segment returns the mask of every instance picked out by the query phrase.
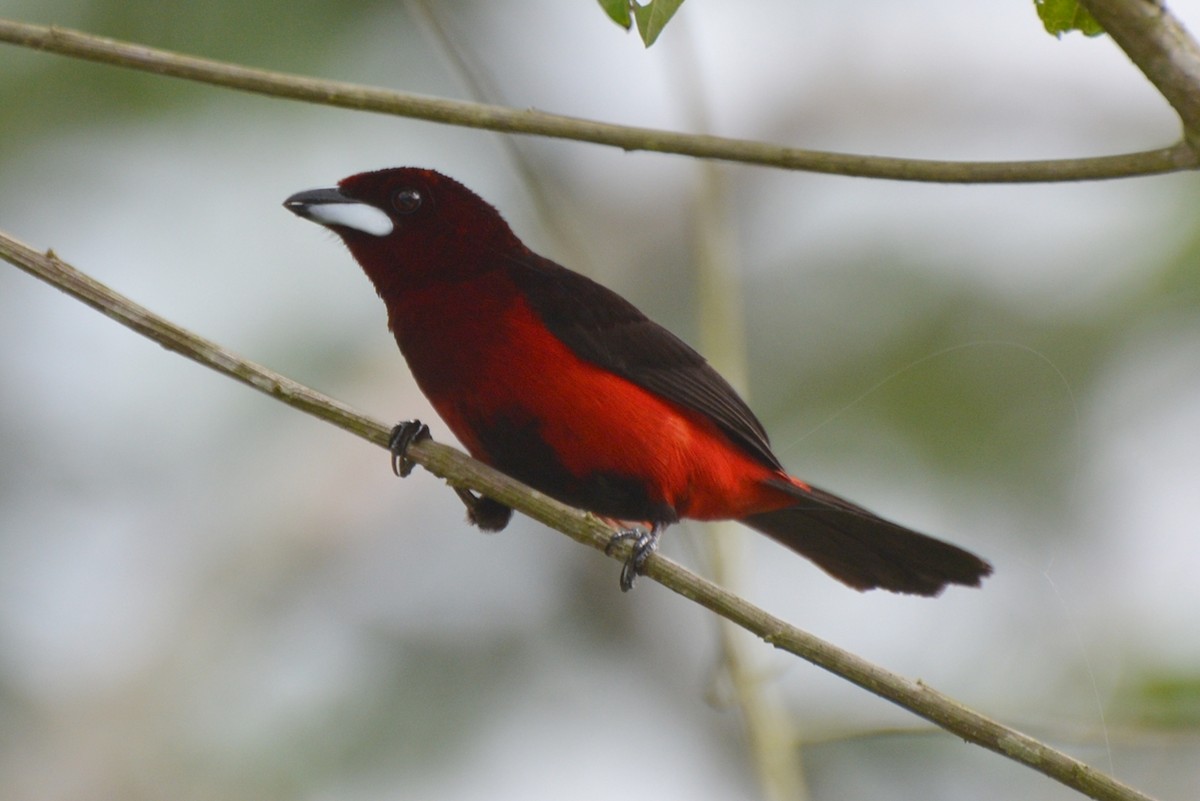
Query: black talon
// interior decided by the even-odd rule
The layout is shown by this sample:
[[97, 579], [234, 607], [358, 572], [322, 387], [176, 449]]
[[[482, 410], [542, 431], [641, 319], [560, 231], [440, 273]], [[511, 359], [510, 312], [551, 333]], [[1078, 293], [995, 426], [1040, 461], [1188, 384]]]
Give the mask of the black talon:
[[605, 553], [611, 556], [617, 544], [627, 540], [632, 540], [633, 544], [630, 554], [623, 565], [620, 577], [620, 587], [623, 592], [627, 592], [633, 588], [636, 577], [642, 574], [644, 565], [649, 556], [657, 550], [660, 531], [658, 526], [654, 525], [648, 530], [637, 528], [623, 529], [614, 533], [605, 548]]
[[429, 427], [417, 419], [400, 423], [393, 428], [389, 441], [389, 449], [392, 454], [392, 465], [394, 473], [400, 477], [407, 477], [411, 472], [415, 464], [410, 460], [406, 454], [408, 447], [414, 442], [431, 438]]

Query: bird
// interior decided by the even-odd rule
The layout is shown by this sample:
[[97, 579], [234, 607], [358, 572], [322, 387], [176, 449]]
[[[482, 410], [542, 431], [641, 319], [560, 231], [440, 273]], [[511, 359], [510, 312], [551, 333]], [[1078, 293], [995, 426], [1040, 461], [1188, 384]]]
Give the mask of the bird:
[[[849, 587], [935, 597], [948, 585], [978, 586], [993, 570], [988, 562], [962, 548], [902, 526], [789, 474], [771, 448], [766, 430], [743, 399], [697, 351], [612, 290], [529, 249], [492, 205], [456, 180], [429, 168], [400, 167], [353, 174], [333, 187], [299, 192], [285, 199], [284, 208], [337, 234], [365, 273], [386, 306], [389, 327], [419, 388], [471, 456], [547, 495], [615, 523], [612, 543], [634, 541], [620, 575], [621, 590], [630, 590], [666, 528], [682, 519], [738, 521], [800, 554]], [[461, 489], [469, 520], [485, 530], [501, 530], [510, 521], [510, 507]], [[429, 436], [428, 426], [413, 419], [396, 425], [392, 438], [393, 465], [402, 476], [412, 469], [404, 451], [412, 442]]]

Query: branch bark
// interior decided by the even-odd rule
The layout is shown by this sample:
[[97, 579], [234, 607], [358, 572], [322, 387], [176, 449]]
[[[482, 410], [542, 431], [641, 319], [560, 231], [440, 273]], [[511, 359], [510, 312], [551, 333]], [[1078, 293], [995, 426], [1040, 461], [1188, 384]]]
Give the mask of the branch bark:
[[552, 137], [619, 147], [627, 151], [649, 151], [820, 173], [923, 182], [962, 183], [1011, 183], [1097, 180], [1175, 172], [1200, 167], [1200, 153], [1184, 140], [1168, 148], [1093, 158], [995, 162], [938, 161], [861, 155], [802, 149], [755, 141], [620, 125], [490, 104], [445, 99], [354, 84], [296, 76], [180, 54], [67, 29], [35, 25], [0, 19], [0, 41], [83, 59], [274, 97], [502, 132]]
[[[1149, 797], [1096, 769], [1025, 734], [993, 720], [921, 682], [901, 677], [799, 629], [655, 553], [646, 562], [644, 575], [756, 635], [765, 642], [797, 656], [915, 714], [960, 737], [1027, 766], [1099, 801], [1153, 801]], [[386, 448], [390, 427], [182, 328], [126, 298], [59, 259], [51, 250], [44, 254], [0, 232], [0, 257], [165, 347], [373, 443]], [[472, 489], [496, 499], [594, 549], [604, 552], [614, 532], [594, 516], [554, 501], [450, 447], [430, 440], [414, 443], [409, 452], [414, 461], [453, 486]], [[629, 544], [621, 544], [612, 555], [622, 561], [628, 556]]]
[[1200, 147], [1200, 46], [1161, 0], [1080, 0], [1106, 31], [1172, 106], [1180, 117], [1187, 138], [1194, 147]]

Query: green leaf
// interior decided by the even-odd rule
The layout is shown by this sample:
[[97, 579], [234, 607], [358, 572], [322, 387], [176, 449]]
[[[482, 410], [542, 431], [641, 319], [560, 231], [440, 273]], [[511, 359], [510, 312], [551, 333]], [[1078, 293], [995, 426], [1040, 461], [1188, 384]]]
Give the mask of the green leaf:
[[1104, 30], [1095, 18], [1075, 0], [1034, 0], [1034, 4], [1047, 32], [1057, 37], [1074, 30], [1078, 30], [1087, 36], [1097, 36], [1103, 34]]
[[683, 0], [651, 0], [643, 5], [634, 6], [633, 13], [637, 23], [638, 30], [643, 40], [645, 47], [650, 47], [658, 37], [663, 29], [682, 4]]
[[630, 0], [597, 0], [599, 4], [608, 16], [617, 24], [624, 28], [625, 30], [629, 30], [632, 24], [630, 4]]

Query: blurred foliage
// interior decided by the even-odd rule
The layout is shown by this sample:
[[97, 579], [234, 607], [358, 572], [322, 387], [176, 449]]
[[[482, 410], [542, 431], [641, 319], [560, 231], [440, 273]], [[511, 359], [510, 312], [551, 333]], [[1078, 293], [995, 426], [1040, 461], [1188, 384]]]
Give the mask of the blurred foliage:
[[[831, 332], [811, 331], [824, 325], [819, 312], [786, 314], [776, 307], [804, 294], [775, 282], [751, 300], [764, 319], [752, 337], [783, 343], [771, 361], [800, 366], [768, 377], [773, 383], [755, 395], [776, 404], [762, 410], [774, 417], [790, 417], [796, 409], [806, 410], [789, 435], [805, 437], [805, 451], [837, 450], [841, 440], [857, 431], [886, 431], [903, 439], [902, 451], [951, 476], [970, 477], [999, 497], [1021, 495], [1032, 501], [1053, 497], [1075, 474], [1080, 423], [1077, 397], [1095, 372], [1111, 335], [1101, 319], [1041, 319], [977, 286], [932, 278], [915, 268], [874, 262], [850, 265], [836, 273], [802, 277], [807, 295], [833, 308], [882, 309], [894, 303], [913, 310], [881, 333], [864, 318], [864, 330], [874, 335], [871, 340], [838, 344], [838, 359], [814, 359], [805, 351]], [[793, 332], [762, 330], [776, 320], [794, 325]], [[776, 435], [777, 446], [788, 440]]]
[[[203, 4], [179, 3], [168, 6], [118, 0], [93, 0], [56, 7], [54, 17], [44, 18], [35, 11], [21, 21], [54, 24], [191, 55], [235, 61], [258, 67], [318, 74], [325, 59], [344, 47], [338, 34], [353, 29], [374, 6], [389, 5], [383, 0], [355, 4], [356, 13], [347, 13], [347, 6], [315, 0], [257, 0], [251, 4], [220, 0]], [[222, 95], [222, 91], [179, 80], [166, 80], [144, 73], [108, 66], [83, 67], [77, 60], [54, 57], [5, 45], [4, 58], [29, 64], [29, 68], [0, 70], [0, 92], [4, 98], [5, 113], [0, 116], [0, 158], [27, 138], [65, 127], [85, 127], [93, 121], [150, 120], [153, 116]]]
[[[1158, 269], [1152, 272], [1146, 281], [1131, 294], [1129, 311], [1131, 315], [1164, 315], [1179, 314], [1194, 315], [1200, 313], [1200, 229], [1195, 220], [1186, 218], [1179, 220], [1182, 230], [1191, 231], [1191, 236], [1180, 250]], [[1200, 193], [1194, 189], [1186, 195], [1180, 197], [1181, 209], [1195, 209], [1200, 201]]]
[[[832, 262], [810, 272], [779, 264], [748, 290], [748, 307], [756, 309], [756, 320], [748, 333], [755, 349], [769, 351], [771, 363], [790, 367], [756, 372], [755, 405], [764, 415], [789, 427], [772, 427], [777, 450], [802, 437], [805, 453], [836, 452], [855, 431], [884, 431], [904, 439], [902, 451], [949, 477], [965, 477], [998, 498], [1017, 496], [1030, 505], [1061, 498], [1076, 480], [1085, 457], [1084, 418], [1098, 385], [1122, 356], [1121, 346], [1139, 331], [1190, 318], [1200, 311], [1200, 234], [1193, 219], [1168, 223], [1195, 233], [1164, 260], [1130, 265], [1126, 285], [1105, 298], [1065, 312], [1031, 305], [941, 269], [931, 274], [927, 265], [906, 262], [904, 254], [863, 252], [849, 246], [844, 261]], [[893, 307], [907, 310], [893, 319], [887, 311]]]
[[1156, 729], [1200, 729], [1200, 674], [1192, 672], [1184, 673], [1167, 670], [1146, 669], [1126, 680], [1119, 689], [1113, 706], [1116, 717], [1141, 727]]

